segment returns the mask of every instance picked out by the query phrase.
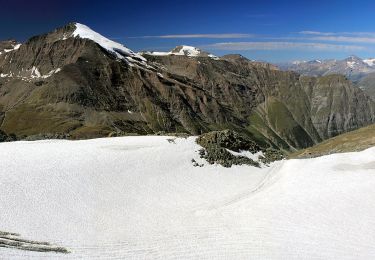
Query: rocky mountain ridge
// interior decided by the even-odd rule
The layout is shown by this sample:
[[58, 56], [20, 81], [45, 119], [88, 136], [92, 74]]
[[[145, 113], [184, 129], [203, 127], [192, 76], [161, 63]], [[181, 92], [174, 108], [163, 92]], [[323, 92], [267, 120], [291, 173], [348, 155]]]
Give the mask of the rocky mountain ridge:
[[88, 138], [106, 136], [112, 133], [125, 134], [151, 134], [161, 132], [185, 132], [191, 134], [198, 134], [214, 130], [232, 129], [248, 136], [262, 146], [271, 146], [286, 150], [293, 150], [310, 146], [335, 135], [373, 123], [375, 119], [375, 104], [369, 97], [342, 76], [306, 77], [293, 72], [279, 71], [275, 66], [265, 63], [251, 61], [239, 55], [228, 55], [218, 58], [207, 55], [193, 55], [181, 46], [172, 51], [182, 55], [155, 55], [151, 53], [136, 53], [122, 45], [110, 40], [81, 24], [72, 23], [46, 34], [34, 37], [10, 52], [0, 54], [0, 129], [7, 133], [22, 136], [63, 134], [76, 138]]

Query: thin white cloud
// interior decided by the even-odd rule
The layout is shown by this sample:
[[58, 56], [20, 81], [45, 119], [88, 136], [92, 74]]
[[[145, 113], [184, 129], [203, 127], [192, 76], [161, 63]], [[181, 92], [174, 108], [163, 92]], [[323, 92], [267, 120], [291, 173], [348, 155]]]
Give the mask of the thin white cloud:
[[375, 37], [357, 37], [339, 36], [321, 36], [317, 37], [314, 37], [309, 39], [323, 41], [342, 42], [362, 43], [375, 43]]
[[375, 37], [375, 32], [329, 32], [311, 31], [301, 31], [298, 33], [303, 35], [320, 36], [340, 36], [365, 37]]
[[224, 33], [226, 34], [182, 34], [168, 35], [148, 36], [128, 37], [131, 38], [146, 38], [144, 39], [151, 38], [171, 39], [190, 38], [202, 38], [221, 39], [225, 39], [244, 38], [251, 38], [256, 36], [252, 34], [228, 33]]
[[329, 32], [309, 31], [302, 31], [298, 33], [306, 36], [305, 38], [301, 38], [299, 39], [303, 40], [326, 41], [335, 42], [358, 43], [365, 44], [371, 44], [375, 43], [375, 33], [373, 32]]
[[221, 43], [217, 43], [204, 46], [204, 48], [208, 49], [225, 50], [237, 51], [252, 50], [308, 50], [331, 51], [358, 51], [367, 49], [363, 46], [349, 45], [327, 44], [323, 43], [289, 42], [225, 42]]
[[318, 35], [325, 36], [336, 35], [336, 33], [331, 32], [327, 32], [311, 31], [302, 31], [300, 32], [299, 33], [299, 34], [308, 35]]
[[265, 38], [263, 39], [272, 40], [283, 40], [300, 42], [301, 41], [313, 41], [327, 42], [348, 43], [368, 44], [372, 44], [375, 43], [375, 37], [361, 37], [341, 36], [312, 36], [310, 37], [271, 37]]

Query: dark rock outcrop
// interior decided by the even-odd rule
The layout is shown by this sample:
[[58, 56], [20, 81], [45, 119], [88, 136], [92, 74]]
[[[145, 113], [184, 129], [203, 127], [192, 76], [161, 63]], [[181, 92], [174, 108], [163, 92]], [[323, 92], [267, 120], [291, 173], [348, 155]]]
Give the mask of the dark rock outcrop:
[[227, 130], [223, 131], [215, 131], [203, 134], [197, 138], [196, 142], [204, 148], [199, 151], [201, 157], [211, 164], [217, 163], [225, 167], [230, 167], [233, 165], [250, 165], [258, 167], [260, 166], [258, 162], [244, 156], [232, 154], [229, 150], [237, 152], [244, 151], [249, 151], [254, 154], [262, 149], [253, 141], [233, 131]]
[[26, 239], [20, 238], [20, 235], [16, 233], [4, 232], [0, 231], [0, 247], [9, 248], [27, 251], [43, 252], [47, 252], [60, 253], [66, 254], [70, 253], [69, 250], [63, 247], [55, 246], [47, 242], [43, 242]]
[[5, 142], [16, 141], [17, 139], [17, 138], [15, 134], [11, 134], [9, 135], [4, 132], [5, 131], [0, 130], [0, 142]]
[[204, 147], [208, 147], [212, 145], [222, 147], [236, 152], [245, 151], [249, 151], [253, 153], [260, 151], [260, 147], [253, 141], [249, 139], [244, 136], [242, 136], [236, 132], [229, 130], [224, 130], [222, 131], [215, 131], [203, 134], [197, 138], [197, 143]]

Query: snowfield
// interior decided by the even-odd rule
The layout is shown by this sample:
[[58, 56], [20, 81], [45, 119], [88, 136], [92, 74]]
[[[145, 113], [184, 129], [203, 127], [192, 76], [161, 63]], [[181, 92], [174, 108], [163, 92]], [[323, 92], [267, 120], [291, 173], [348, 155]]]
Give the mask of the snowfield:
[[84, 141], [67, 141], [59, 140], [5, 143], [0, 144], [0, 231], [16, 232], [29, 239], [47, 241], [70, 250], [71, 254], [42, 253], [0, 248], [0, 259], [268, 259], [372, 259], [375, 255], [375, 148], [356, 153], [337, 154], [314, 159], [281, 161], [261, 169], [248, 166], [236, 166], [228, 169], [217, 165], [193, 166], [191, 159], [203, 163], [196, 151], [200, 148], [194, 141], [194, 137], [167, 141], [173, 137], [146, 136], [96, 139]]

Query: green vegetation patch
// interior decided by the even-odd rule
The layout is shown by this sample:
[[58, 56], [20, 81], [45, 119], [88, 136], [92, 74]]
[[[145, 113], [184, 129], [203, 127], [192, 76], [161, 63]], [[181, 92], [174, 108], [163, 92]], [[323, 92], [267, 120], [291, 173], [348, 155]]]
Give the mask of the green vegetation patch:
[[310, 158], [317, 157], [334, 153], [338, 153], [351, 152], [361, 151], [371, 147], [375, 146], [375, 124], [365, 127], [343, 134], [337, 136], [324, 141], [312, 147], [305, 149], [299, 151], [290, 155], [289, 158]]

